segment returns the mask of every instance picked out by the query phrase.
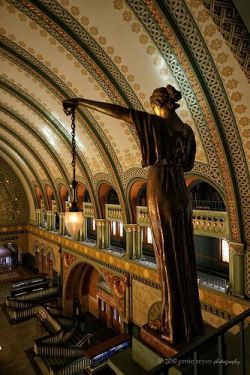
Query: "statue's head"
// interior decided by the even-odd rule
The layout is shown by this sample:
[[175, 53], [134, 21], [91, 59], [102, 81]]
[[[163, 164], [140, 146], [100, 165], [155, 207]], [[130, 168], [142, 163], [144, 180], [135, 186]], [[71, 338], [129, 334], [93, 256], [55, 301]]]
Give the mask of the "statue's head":
[[161, 87], [154, 90], [153, 93], [150, 98], [150, 102], [153, 110], [156, 114], [158, 109], [159, 110], [164, 108], [164, 107], [168, 110], [175, 111], [179, 106], [178, 102], [181, 98], [182, 97], [181, 92], [177, 91], [173, 86], [169, 85], [165, 86], [167, 87]]

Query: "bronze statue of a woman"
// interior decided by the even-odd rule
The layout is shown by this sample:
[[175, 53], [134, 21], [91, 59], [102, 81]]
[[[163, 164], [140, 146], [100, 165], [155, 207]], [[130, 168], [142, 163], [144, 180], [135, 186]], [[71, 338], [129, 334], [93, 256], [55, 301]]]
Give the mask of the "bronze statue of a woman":
[[169, 84], [166, 88], [162, 87], [155, 90], [150, 98], [151, 103], [154, 114], [126, 108], [117, 105], [78, 98], [69, 99], [62, 103], [67, 114], [71, 114], [79, 104], [127, 122], [135, 126], [140, 142], [143, 167], [150, 166], [147, 183], [147, 202], [154, 240], [154, 248], [159, 274], [162, 299], [161, 322], [150, 322], [149, 327], [160, 330], [162, 339], [171, 344], [189, 341], [202, 332], [202, 320], [199, 302], [197, 280], [192, 221], [192, 208], [184, 178], [184, 172], [192, 170], [196, 149], [195, 139], [191, 127], [181, 121], [175, 111], [180, 105], [176, 103], [181, 99], [181, 93]]

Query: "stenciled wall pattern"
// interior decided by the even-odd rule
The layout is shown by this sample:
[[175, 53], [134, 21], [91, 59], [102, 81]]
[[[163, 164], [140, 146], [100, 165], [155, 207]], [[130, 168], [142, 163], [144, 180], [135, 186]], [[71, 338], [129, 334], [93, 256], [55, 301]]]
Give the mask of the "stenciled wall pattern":
[[0, 227], [11, 225], [18, 225], [27, 224], [29, 216], [28, 209], [28, 205], [25, 193], [20, 181], [14, 172], [9, 166], [6, 162], [0, 159]]

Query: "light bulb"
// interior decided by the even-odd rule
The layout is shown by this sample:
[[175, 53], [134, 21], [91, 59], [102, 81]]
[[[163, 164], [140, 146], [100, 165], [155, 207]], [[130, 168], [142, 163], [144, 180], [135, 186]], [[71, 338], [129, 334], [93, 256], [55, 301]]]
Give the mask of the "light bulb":
[[82, 226], [83, 222], [83, 216], [81, 211], [77, 212], [71, 212], [69, 211], [65, 213], [65, 225], [67, 230], [73, 238], [74, 237], [78, 234], [78, 233]]

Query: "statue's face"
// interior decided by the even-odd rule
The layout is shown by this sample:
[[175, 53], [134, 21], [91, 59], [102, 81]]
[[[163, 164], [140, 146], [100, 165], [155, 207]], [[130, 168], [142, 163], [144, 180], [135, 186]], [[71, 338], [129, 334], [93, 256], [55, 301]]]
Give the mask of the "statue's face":
[[159, 106], [155, 104], [152, 105], [153, 112], [158, 116], [160, 117], [167, 118], [170, 112], [170, 109], [167, 103], [162, 106]]

